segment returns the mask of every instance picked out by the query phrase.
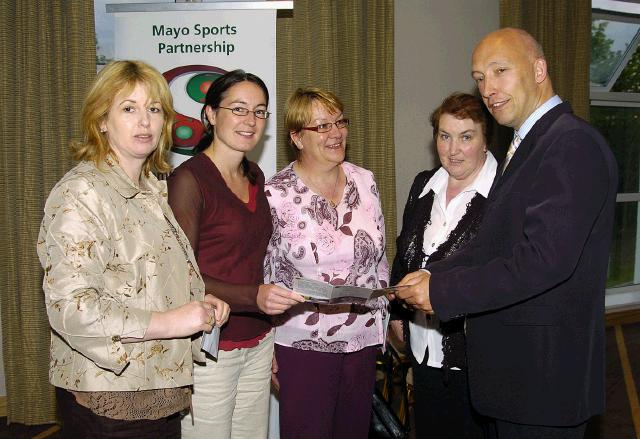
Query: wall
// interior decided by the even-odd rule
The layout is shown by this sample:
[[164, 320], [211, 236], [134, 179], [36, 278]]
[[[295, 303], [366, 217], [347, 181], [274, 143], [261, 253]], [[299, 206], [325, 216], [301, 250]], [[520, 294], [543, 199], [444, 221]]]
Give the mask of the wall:
[[475, 87], [470, 75], [470, 60], [473, 47], [485, 34], [499, 27], [499, 2], [495, 0], [395, 0], [395, 139], [396, 185], [398, 220], [398, 233], [401, 229], [402, 213], [414, 177], [421, 170], [433, 168], [437, 164], [432, 141], [432, 132], [428, 119], [432, 110], [436, 108], [447, 95], [454, 91], [473, 92]]

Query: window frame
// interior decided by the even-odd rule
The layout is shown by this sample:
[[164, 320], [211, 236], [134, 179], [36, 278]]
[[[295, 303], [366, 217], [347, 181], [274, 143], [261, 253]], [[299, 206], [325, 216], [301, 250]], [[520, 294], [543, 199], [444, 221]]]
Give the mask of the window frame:
[[[616, 69], [605, 86], [591, 85], [591, 97], [595, 91], [595, 93], [609, 93], [613, 94], [638, 95], [637, 93], [628, 93], [610, 92], [611, 88], [615, 83], [635, 52], [640, 42], [640, 32], [636, 32], [636, 36], [632, 39]], [[606, 11], [601, 9], [592, 9], [592, 20], [606, 20], [640, 25], [640, 17], [636, 15], [627, 13]]]
[[[595, 85], [590, 85], [590, 107], [596, 107], [600, 106], [628, 108], [640, 108], [640, 93], [614, 92], [610, 91], [613, 86], [628, 63], [640, 44], [640, 31], [638, 31], [628, 46], [624, 55], [618, 66], [605, 86]], [[607, 288], [605, 294], [605, 305], [606, 309], [620, 308], [640, 305], [640, 282], [631, 285]], [[592, 7], [592, 20], [606, 20], [638, 24], [640, 25], [640, 15], [605, 10]], [[638, 209], [640, 209], [640, 187], [637, 192], [617, 193], [616, 203], [635, 202], [639, 203]], [[637, 236], [638, 244], [640, 246], [640, 236]]]

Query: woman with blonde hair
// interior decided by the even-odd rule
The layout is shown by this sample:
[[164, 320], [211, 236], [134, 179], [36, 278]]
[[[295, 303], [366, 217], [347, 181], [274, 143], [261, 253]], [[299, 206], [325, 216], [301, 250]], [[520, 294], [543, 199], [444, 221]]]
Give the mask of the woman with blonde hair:
[[[294, 279], [302, 277], [332, 284], [374, 288], [387, 286], [389, 273], [385, 250], [385, 228], [377, 187], [372, 172], [345, 161], [349, 121], [345, 116], [343, 103], [331, 92], [317, 88], [304, 88], [296, 91], [289, 100], [284, 120], [287, 134], [297, 159], [272, 177], [265, 186], [274, 227], [265, 262], [265, 281], [292, 288]], [[366, 438], [368, 434], [375, 377], [375, 362], [377, 351], [385, 339], [386, 297], [372, 303], [331, 305], [308, 303], [296, 305], [276, 318], [275, 354], [280, 392], [280, 426], [282, 438]]]
[[138, 61], [117, 61], [108, 65], [98, 74], [84, 101], [81, 120], [83, 140], [72, 146], [73, 156], [80, 162], [57, 183], [48, 197], [38, 240], [38, 253], [45, 272], [43, 284], [47, 311], [51, 328], [50, 381], [55, 386], [64, 437], [121, 438], [127, 437], [162, 438], [180, 438], [179, 412], [189, 406], [193, 360], [202, 358], [197, 338], [192, 341], [192, 335], [226, 323], [230, 309], [225, 302], [204, 293], [204, 286], [190, 245], [168, 206], [166, 184], [155, 177], [153, 172], [168, 172], [166, 157], [174, 114], [170, 92], [162, 75], [149, 65]]

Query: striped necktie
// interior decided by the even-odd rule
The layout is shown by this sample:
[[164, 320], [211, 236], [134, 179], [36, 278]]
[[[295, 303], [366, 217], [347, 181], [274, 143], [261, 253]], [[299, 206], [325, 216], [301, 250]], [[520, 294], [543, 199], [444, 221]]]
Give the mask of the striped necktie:
[[504, 162], [502, 169], [502, 174], [504, 173], [508, 165], [521, 141], [521, 139], [517, 133], [515, 131], [513, 139], [508, 149]]

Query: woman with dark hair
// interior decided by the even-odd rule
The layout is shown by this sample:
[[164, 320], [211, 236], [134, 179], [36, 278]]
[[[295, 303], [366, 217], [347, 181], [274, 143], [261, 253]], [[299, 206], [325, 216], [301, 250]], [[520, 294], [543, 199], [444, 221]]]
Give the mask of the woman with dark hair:
[[264, 175], [258, 166], [246, 158], [245, 154], [253, 149], [262, 137], [268, 116], [268, 91], [262, 80], [253, 74], [236, 69], [217, 79], [208, 90], [201, 116], [208, 133], [196, 148], [196, 155], [179, 166], [169, 177], [169, 202], [179, 223], [185, 232], [193, 248], [204, 279], [207, 293], [213, 293], [231, 305], [232, 313], [228, 323], [221, 331], [218, 358], [207, 357], [205, 365], [195, 365], [192, 417], [186, 417], [182, 424], [184, 438], [263, 438], [267, 436], [271, 369], [273, 353], [273, 336], [270, 315], [280, 314], [293, 305], [305, 300], [299, 295], [277, 285], [263, 285], [263, 261], [272, 230], [269, 206], [264, 193]]
[[[414, 180], [403, 214], [403, 227], [397, 242], [397, 253], [392, 267], [391, 284], [395, 285], [408, 273], [421, 269], [427, 264], [446, 258], [469, 243], [474, 237], [482, 219], [486, 200], [496, 172], [497, 162], [486, 146], [490, 144], [492, 126], [484, 105], [478, 97], [462, 93], [454, 93], [446, 98], [431, 116], [433, 135], [442, 167], [419, 173]], [[436, 317], [417, 311], [402, 321], [394, 320], [390, 323], [395, 332], [408, 334], [413, 369], [414, 391], [414, 405], [416, 437], [459, 438], [471, 438], [482, 437], [482, 430], [469, 400], [466, 370], [464, 318], [440, 323]], [[399, 309], [394, 301], [394, 311]]]

